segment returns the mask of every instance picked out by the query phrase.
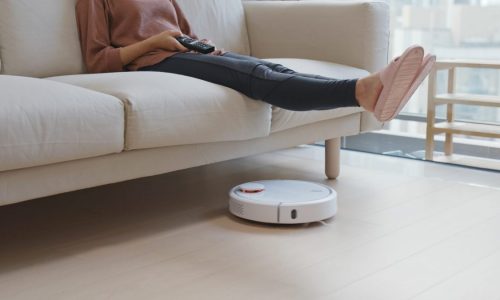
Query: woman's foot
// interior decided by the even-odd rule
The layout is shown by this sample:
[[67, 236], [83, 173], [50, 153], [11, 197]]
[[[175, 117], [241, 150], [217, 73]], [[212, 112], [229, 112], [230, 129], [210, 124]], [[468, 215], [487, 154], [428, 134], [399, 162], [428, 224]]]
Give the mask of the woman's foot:
[[379, 76], [377, 73], [375, 73], [360, 79], [356, 82], [356, 86], [355, 95], [358, 101], [359, 105], [367, 111], [372, 112], [374, 111], [377, 100], [383, 88], [383, 86]]
[[423, 60], [423, 48], [419, 46], [411, 46], [399, 57], [395, 59], [386, 67], [382, 70], [376, 73], [358, 80], [356, 87], [356, 97], [360, 105], [368, 111], [373, 112], [376, 118], [382, 122], [388, 121], [394, 118], [408, 101], [416, 89], [430, 72], [435, 61], [435, 56], [429, 55]]

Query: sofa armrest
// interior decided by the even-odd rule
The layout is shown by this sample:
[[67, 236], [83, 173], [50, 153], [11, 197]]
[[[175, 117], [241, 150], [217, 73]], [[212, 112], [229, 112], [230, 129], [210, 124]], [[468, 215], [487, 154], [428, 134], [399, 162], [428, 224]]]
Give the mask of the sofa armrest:
[[389, 35], [389, 8], [386, 3], [374, 1], [368, 2], [349, 3], [294, 1], [244, 1], [245, 12], [252, 56], [261, 57], [261, 58], [282, 57], [306, 58], [333, 62], [352, 66], [373, 72], [384, 66], [387, 62]]

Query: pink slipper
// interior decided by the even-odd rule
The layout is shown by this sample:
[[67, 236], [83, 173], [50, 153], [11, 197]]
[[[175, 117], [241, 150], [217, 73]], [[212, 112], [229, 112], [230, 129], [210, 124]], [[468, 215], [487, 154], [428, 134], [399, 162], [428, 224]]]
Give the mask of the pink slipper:
[[396, 117], [412, 96], [423, 81], [429, 74], [434, 66], [436, 61], [436, 55], [427, 54], [423, 59], [423, 61], [417, 74], [415, 79], [414, 79], [408, 92], [405, 96], [406, 101], [402, 102], [392, 118]]
[[411, 95], [409, 92], [422, 64], [424, 51], [422, 47], [418, 46], [411, 46], [399, 57], [395, 58], [386, 68], [379, 72], [379, 75], [382, 82], [383, 88], [379, 96], [375, 106], [374, 113], [375, 117], [381, 122], [385, 122], [393, 119], [402, 108], [402, 107], [409, 99]]

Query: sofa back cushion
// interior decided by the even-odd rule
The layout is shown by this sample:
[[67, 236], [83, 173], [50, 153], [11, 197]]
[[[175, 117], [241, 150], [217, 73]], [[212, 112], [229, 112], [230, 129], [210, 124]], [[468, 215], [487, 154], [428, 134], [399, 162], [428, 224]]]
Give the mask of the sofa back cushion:
[[76, 0], [0, 0], [0, 57], [2, 61], [2, 73], [5, 74], [41, 77], [59, 74], [69, 74], [80, 73], [84, 71], [84, 65], [81, 55], [74, 10]]
[[[40, 77], [84, 73], [85, 69], [81, 54], [75, 15], [75, 8], [76, 0], [0, 0], [0, 73], [4, 74]], [[225, 49], [247, 54], [249, 53], [249, 46], [242, 4], [240, 0], [178, 0], [186, 15], [190, 21], [195, 32], [201, 38], [209, 38]]]
[[250, 50], [243, 5], [240, 0], [176, 0], [185, 13], [188, 20], [192, 26], [195, 33], [199, 38], [206, 38], [211, 40], [220, 48], [248, 55], [250, 54]]

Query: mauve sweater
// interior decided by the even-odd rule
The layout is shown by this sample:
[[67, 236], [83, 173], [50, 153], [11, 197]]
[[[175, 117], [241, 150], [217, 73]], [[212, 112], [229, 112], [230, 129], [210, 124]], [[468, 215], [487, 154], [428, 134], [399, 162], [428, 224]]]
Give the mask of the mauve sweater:
[[[112, 72], [123, 71], [119, 48], [141, 41], [166, 30], [177, 30], [193, 38], [197, 38], [191, 29], [189, 24], [179, 6], [175, 0], [79, 0], [76, 5], [76, 16], [83, 58], [89, 73]], [[142, 67], [153, 65], [176, 53], [162, 49], [156, 49], [139, 57], [125, 67], [129, 70], [136, 70]]]

